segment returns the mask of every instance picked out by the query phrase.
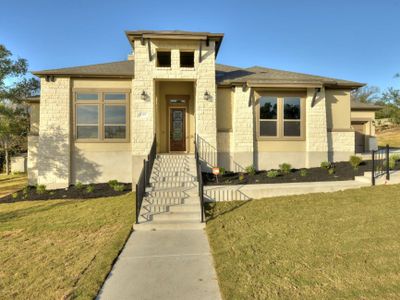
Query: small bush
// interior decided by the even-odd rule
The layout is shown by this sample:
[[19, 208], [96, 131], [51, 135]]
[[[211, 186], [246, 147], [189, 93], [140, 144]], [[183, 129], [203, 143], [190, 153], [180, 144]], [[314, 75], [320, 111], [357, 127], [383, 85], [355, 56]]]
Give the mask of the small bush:
[[27, 199], [29, 190], [29, 187], [26, 186], [22, 191], [22, 197], [23, 199]]
[[225, 168], [224, 167], [220, 167], [219, 169], [220, 173], [220, 175], [224, 175], [226, 172]]
[[125, 185], [123, 184], [117, 184], [113, 186], [114, 191], [119, 192], [120, 192], [124, 191], [125, 187]]
[[321, 161], [320, 167], [324, 169], [329, 170], [332, 166], [331, 162], [327, 161], [323, 161], [322, 163]]
[[275, 170], [269, 170], [266, 175], [267, 175], [268, 178], [274, 178], [279, 176], [279, 171]]
[[18, 192], [14, 193], [11, 195], [13, 199], [17, 199], [18, 197], [18, 193], [16, 193]]
[[302, 177], [306, 177], [308, 173], [307, 169], [301, 169], [300, 172], [300, 176]]
[[400, 154], [394, 154], [390, 155], [390, 158], [388, 159], [393, 160], [396, 162], [400, 160]]
[[108, 185], [112, 188], [116, 185], [117, 185], [120, 183], [116, 180], [110, 180], [109, 182], [108, 180]]
[[238, 181], [243, 181], [245, 177], [243, 173], [240, 173], [238, 179], [240, 180]]
[[332, 167], [328, 169], [329, 176], [330, 175], [331, 175], [335, 174], [335, 170], [336, 172], [335, 167]]
[[46, 191], [46, 186], [44, 185], [37, 185], [36, 188], [36, 193], [39, 194], [44, 194]]
[[83, 184], [82, 183], [78, 181], [75, 185], [75, 188], [79, 190], [83, 189]]
[[354, 170], [357, 170], [359, 166], [362, 162], [363, 161], [362, 157], [357, 156], [353, 155], [351, 156], [350, 157], [349, 162], [351, 166], [352, 166]]
[[279, 167], [280, 169], [283, 174], [289, 174], [291, 171], [291, 165], [287, 163], [282, 163], [284, 164], [280, 164]]
[[256, 174], [256, 170], [254, 166], [252, 165], [248, 166], [247, 166], [245, 170], [246, 170], [246, 174], [247, 173], [250, 175], [254, 176]]
[[87, 193], [91, 193], [94, 192], [94, 188], [95, 189], [93, 185], [91, 184], [86, 187], [86, 191]]

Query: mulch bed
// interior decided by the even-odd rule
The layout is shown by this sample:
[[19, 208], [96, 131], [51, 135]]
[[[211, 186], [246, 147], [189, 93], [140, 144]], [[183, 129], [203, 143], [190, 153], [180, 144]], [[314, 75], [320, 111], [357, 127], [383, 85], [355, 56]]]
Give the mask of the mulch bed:
[[28, 192], [24, 194], [22, 190], [17, 193], [17, 197], [15, 198], [11, 195], [6, 196], [0, 199], [0, 203], [10, 203], [22, 201], [50, 200], [61, 199], [86, 199], [104, 197], [110, 197], [122, 195], [127, 193], [132, 190], [131, 184], [129, 183], [124, 184], [124, 191], [116, 191], [107, 183], [102, 183], [98, 184], [91, 184], [94, 189], [91, 193], [87, 191], [87, 185], [83, 185], [81, 189], [74, 186], [70, 186], [69, 188], [63, 189], [47, 190], [42, 194], [38, 194], [35, 187], [30, 186], [26, 188]]
[[[305, 182], [334, 181], [354, 180], [354, 176], [363, 176], [365, 171], [372, 171], [372, 161], [363, 161], [356, 171], [354, 170], [348, 162], [342, 162], [334, 163], [335, 169], [335, 174], [329, 174], [327, 170], [320, 167], [311, 168], [307, 169], [307, 176], [300, 176], [300, 169], [292, 169], [291, 173], [287, 174], [281, 174], [277, 177], [271, 178], [267, 177], [267, 171], [258, 171], [254, 176], [246, 173], [241, 173], [227, 172], [223, 175], [218, 175], [218, 183], [214, 174], [207, 173], [203, 173], [203, 181], [205, 185], [236, 185], [247, 184], [282, 183]], [[400, 170], [400, 165], [398, 161], [395, 169]], [[243, 176], [243, 180], [239, 180], [240, 173]]]

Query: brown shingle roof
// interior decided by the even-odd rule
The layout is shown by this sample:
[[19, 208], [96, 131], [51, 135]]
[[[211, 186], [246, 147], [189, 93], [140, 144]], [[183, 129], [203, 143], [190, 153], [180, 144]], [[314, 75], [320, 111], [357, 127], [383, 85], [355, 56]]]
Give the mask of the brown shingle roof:
[[81, 66], [65, 68], [46, 70], [40, 71], [34, 71], [31, 73], [38, 76], [53, 75], [63, 75], [67, 76], [88, 77], [92, 76], [97, 77], [133, 77], [134, 73], [134, 61], [130, 60], [120, 61], [115, 62], [98, 64]]
[[[216, 64], [216, 80], [218, 85], [228, 85], [244, 83], [261, 85], [266, 84], [305, 84], [309, 83], [342, 87], [355, 88], [363, 86], [364, 84], [356, 82], [343, 80], [332, 78], [293, 72], [279, 70], [261, 67], [242, 68], [220, 64]], [[66, 68], [38, 71], [31, 72], [36, 76], [56, 75], [78, 77], [108, 77], [131, 78], [134, 76], [134, 60], [127, 60], [108, 63], [82, 66]]]
[[362, 103], [357, 101], [351, 100], [351, 109], [354, 110], [370, 110], [375, 111], [379, 110], [383, 108], [382, 106], [369, 103]]

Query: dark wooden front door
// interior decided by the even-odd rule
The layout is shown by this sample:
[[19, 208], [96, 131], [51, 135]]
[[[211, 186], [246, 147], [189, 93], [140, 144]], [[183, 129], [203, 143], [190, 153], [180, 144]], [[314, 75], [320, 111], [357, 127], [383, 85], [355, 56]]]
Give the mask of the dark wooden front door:
[[353, 123], [352, 126], [354, 128], [355, 132], [355, 149], [356, 153], [361, 153], [365, 152], [365, 134], [364, 127], [365, 127], [363, 123]]
[[170, 107], [170, 123], [169, 127], [170, 135], [170, 151], [186, 151], [186, 108], [178, 108]]

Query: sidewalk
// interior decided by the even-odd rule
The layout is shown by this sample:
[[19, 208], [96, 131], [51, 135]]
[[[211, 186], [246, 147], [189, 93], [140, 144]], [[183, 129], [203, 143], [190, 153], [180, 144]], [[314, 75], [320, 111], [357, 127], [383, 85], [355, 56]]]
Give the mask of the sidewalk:
[[120, 300], [131, 299], [149, 300], [154, 299], [189, 299], [193, 300], [202, 299], [221, 299], [215, 271], [205, 230], [165, 230], [162, 231], [133, 232], [98, 295], [98, 299], [116, 299]]

